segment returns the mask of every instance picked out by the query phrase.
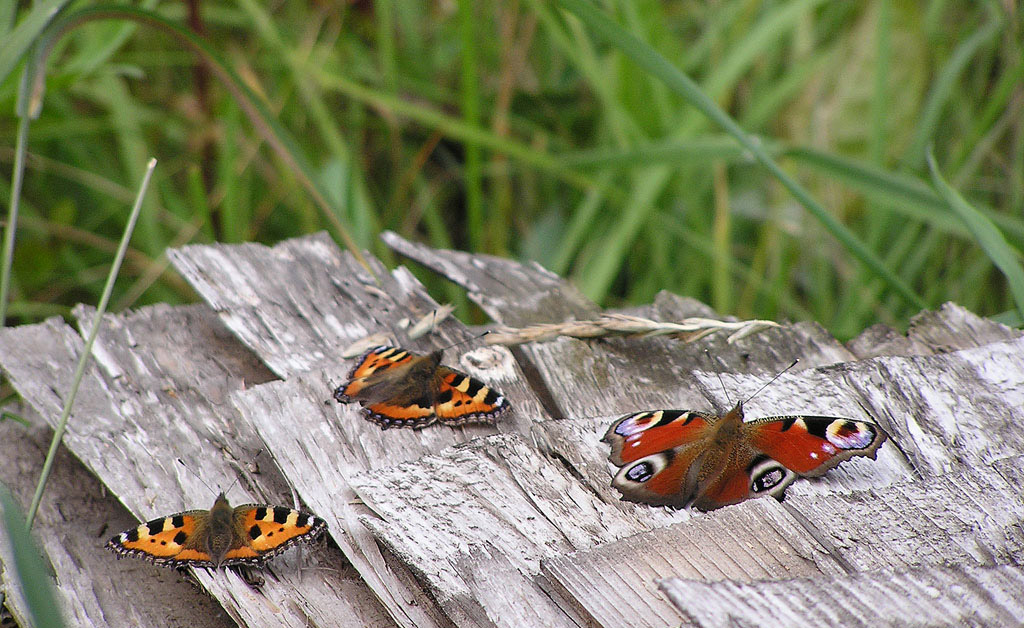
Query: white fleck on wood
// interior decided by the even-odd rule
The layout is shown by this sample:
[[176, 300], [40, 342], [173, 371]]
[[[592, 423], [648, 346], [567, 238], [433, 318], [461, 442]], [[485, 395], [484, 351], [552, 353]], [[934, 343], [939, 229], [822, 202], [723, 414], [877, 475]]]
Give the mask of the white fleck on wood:
[[990, 626], [995, 628], [1024, 625], [1024, 568], [1018, 564], [986, 567], [965, 567], [943, 566], [897, 571], [866, 572], [848, 576], [752, 583], [729, 581], [708, 583], [674, 578], [660, 581], [659, 586], [691, 624], [707, 628], [724, 628], [736, 626], [791, 626], [830, 625], [875, 627], [882, 626], [903, 627]]
[[[107, 317], [96, 344], [102, 370], [91, 365], [80, 388], [64, 442], [86, 466], [117, 493], [120, 500], [142, 520], [212, 504], [214, 495], [174, 460], [180, 457], [211, 486], [227, 487], [240, 472], [246, 483], [228, 493], [233, 502], [280, 500], [286, 485], [270, 463], [262, 462], [264, 472], [254, 477], [246, 469], [256, 452], [251, 446], [259, 441], [254, 432], [225, 402], [224, 390], [207, 396], [207, 387], [219, 388], [225, 382], [264, 381], [271, 376], [264, 369], [216, 376], [236, 359], [223, 355], [240, 351], [236, 343], [225, 349], [213, 328], [219, 325], [206, 308], [158, 309], [123, 317]], [[238, 623], [256, 626], [289, 626], [334, 625], [337, 616], [361, 617], [364, 626], [387, 626], [386, 618], [362, 588], [340, 569], [340, 554], [325, 550], [304, 552], [305, 562], [314, 565], [301, 571], [296, 551], [277, 557], [265, 571], [266, 583], [258, 594], [232, 571], [209, 572], [196, 569], [196, 580], [214, 596]], [[61, 322], [52, 319], [44, 324], [1, 330], [0, 355], [12, 383], [26, 401], [50, 423], [58, 418], [82, 344], [81, 338]], [[161, 372], [161, 363], [192, 364], [196, 378], [184, 383], [181, 378], [189, 369]]]

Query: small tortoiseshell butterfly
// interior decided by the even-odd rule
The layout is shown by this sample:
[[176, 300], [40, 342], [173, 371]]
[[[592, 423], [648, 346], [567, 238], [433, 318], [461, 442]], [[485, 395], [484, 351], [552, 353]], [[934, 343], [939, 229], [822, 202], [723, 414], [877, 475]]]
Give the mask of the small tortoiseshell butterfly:
[[326, 529], [324, 519], [289, 508], [254, 504], [231, 507], [222, 491], [210, 510], [193, 510], [155, 519], [114, 536], [105, 546], [121, 556], [136, 556], [160, 565], [182, 567], [186, 565], [217, 568], [223, 566], [246, 564], [259, 564], [301, 540], [313, 540]]
[[453, 426], [479, 422], [492, 422], [511, 406], [503, 396], [472, 377], [441, 364], [442, 350], [425, 355], [419, 355], [393, 346], [378, 346], [362, 357], [349, 375], [349, 381], [334, 391], [334, 397], [341, 403], [361, 402], [364, 416], [384, 429], [392, 427], [422, 428], [439, 421], [443, 424]]
[[872, 423], [836, 417], [808, 416], [770, 417], [744, 423], [742, 402], [723, 417], [696, 411], [674, 410], [645, 411], [623, 416], [611, 426], [602, 440], [611, 444], [610, 462], [619, 468], [611, 483], [627, 501], [682, 508], [689, 504], [701, 511], [708, 511], [763, 495], [771, 495], [782, 501], [787, 486], [799, 476], [817, 477], [853, 456], [875, 457], [878, 449], [888, 436], [880, 427]]

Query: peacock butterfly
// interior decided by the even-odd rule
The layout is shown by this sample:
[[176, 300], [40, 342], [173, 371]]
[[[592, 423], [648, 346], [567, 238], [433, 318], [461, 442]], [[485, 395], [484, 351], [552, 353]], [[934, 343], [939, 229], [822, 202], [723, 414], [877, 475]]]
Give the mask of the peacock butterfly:
[[624, 416], [611, 425], [603, 439], [611, 445], [610, 462], [619, 468], [611, 484], [622, 493], [624, 500], [654, 505], [666, 505], [680, 508], [690, 505], [703, 512], [764, 495], [771, 495], [782, 501], [787, 486], [800, 476], [811, 477], [820, 476], [843, 461], [855, 456], [875, 458], [877, 450], [889, 436], [876, 424], [844, 418], [817, 416], [792, 416], [770, 417], [744, 423], [742, 401], [723, 416], [689, 410], [662, 410], [638, 412]]

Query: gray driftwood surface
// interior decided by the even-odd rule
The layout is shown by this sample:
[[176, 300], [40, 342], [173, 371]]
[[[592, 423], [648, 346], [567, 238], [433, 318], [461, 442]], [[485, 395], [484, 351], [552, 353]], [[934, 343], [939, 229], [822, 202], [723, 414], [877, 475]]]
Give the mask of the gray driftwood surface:
[[[1024, 341], [1020, 333], [950, 305], [918, 315], [905, 335], [878, 325], [844, 346], [813, 322], [787, 325], [729, 343], [719, 334], [688, 345], [669, 338], [562, 339], [507, 349], [476, 340], [446, 352], [444, 361], [499, 389], [514, 405], [494, 426], [382, 431], [330, 397], [353, 365], [341, 352], [367, 335], [384, 332], [409, 349], [423, 352], [471, 337], [474, 333], [452, 319], [417, 341], [405, 336], [402, 323], [429, 314], [436, 304], [405, 268], [389, 271], [372, 259], [370, 273], [322, 233], [276, 245], [190, 246], [170, 252], [171, 261], [206, 303], [106, 316], [35, 531], [57, 574], [61, 601], [72, 626], [556, 626], [899, 625], [909, 616], [918, 625], [1018, 625], [1024, 623], [1024, 503], [1020, 491], [1024, 448]], [[800, 364], [746, 404], [748, 418], [801, 412], [875, 420], [892, 435], [875, 461], [856, 459], [816, 481], [797, 481], [783, 503], [763, 498], [705, 514], [625, 503], [609, 485], [608, 449], [599, 439], [611, 421], [623, 412], [660, 408], [723, 409], [756, 389], [796, 357]], [[254, 590], [232, 571], [196, 571], [198, 590], [167, 569], [116, 558], [101, 547], [108, 537], [138, 520], [211, 505], [215, 494], [174, 461], [180, 457], [213, 488], [228, 488], [233, 504], [251, 500], [307, 507], [328, 521], [330, 540], [275, 558], [263, 572], [266, 584]], [[24, 400], [32, 429], [1, 421], [0, 478], [26, 505], [93, 313], [78, 309], [79, 331], [58, 320], [0, 331], [0, 367]], [[600, 310], [562, 279], [533, 264], [432, 249], [384, 234], [389, 247], [460, 284], [496, 323], [515, 326], [591, 318]], [[666, 293], [629, 313], [670, 321], [715, 314], [699, 302]], [[13, 593], [7, 603], [22, 623], [25, 612]], [[3, 570], [0, 583], [8, 591], [14, 583]]]

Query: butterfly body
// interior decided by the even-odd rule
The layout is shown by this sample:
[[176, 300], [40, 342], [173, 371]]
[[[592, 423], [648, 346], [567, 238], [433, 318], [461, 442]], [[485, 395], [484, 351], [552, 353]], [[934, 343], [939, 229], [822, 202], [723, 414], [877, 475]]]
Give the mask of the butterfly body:
[[152, 520], [115, 536], [107, 543], [107, 547], [122, 556], [136, 556], [157, 564], [182, 567], [187, 565], [218, 568], [224, 566], [261, 563], [301, 540], [311, 540], [323, 532], [327, 525], [322, 519], [290, 508], [253, 504], [232, 507], [222, 491], [210, 510], [191, 510]]
[[855, 455], [873, 457], [888, 435], [874, 423], [836, 417], [808, 416], [770, 417], [744, 423], [742, 404], [738, 404], [723, 416], [694, 411], [668, 410], [638, 412], [620, 418], [607, 431], [603, 440], [611, 444], [610, 462], [619, 468], [612, 483], [627, 501], [677, 507], [693, 506], [703, 512], [764, 495], [771, 495], [781, 500], [787, 486], [800, 476], [816, 477]]
[[379, 346], [361, 357], [349, 376], [349, 381], [335, 390], [334, 397], [341, 403], [360, 402], [365, 417], [383, 428], [402, 427], [422, 428], [439, 421], [444, 424], [454, 426], [477, 422], [492, 422], [510, 406], [504, 397], [472, 377], [441, 364], [442, 350], [420, 355], [393, 346]]

